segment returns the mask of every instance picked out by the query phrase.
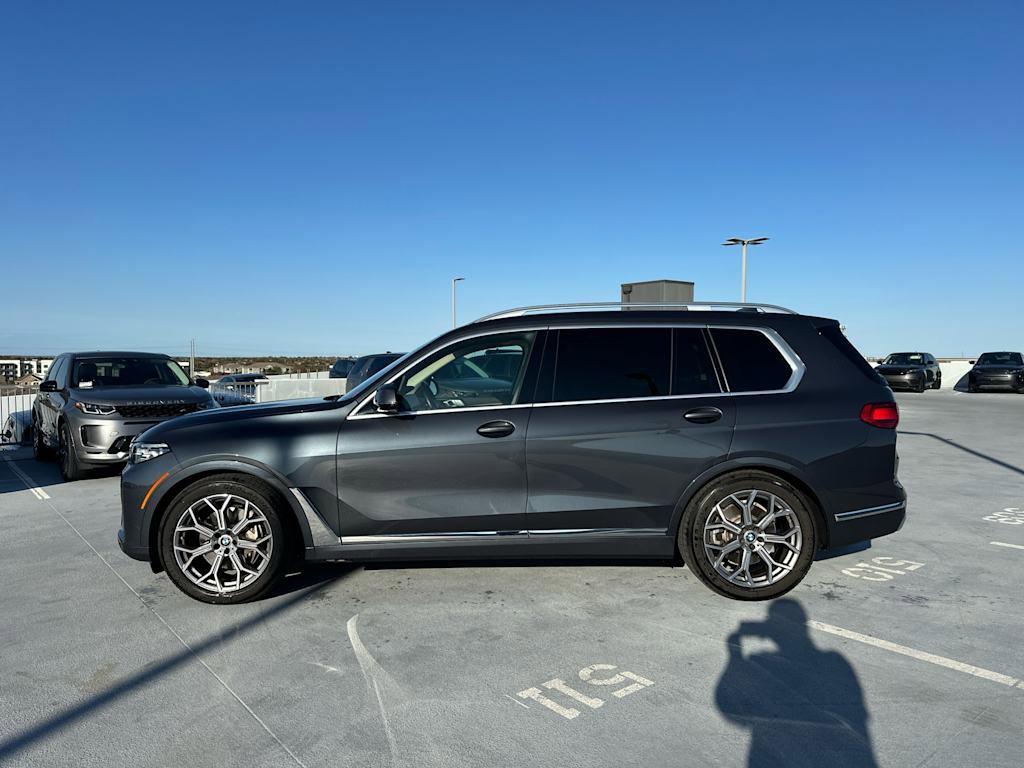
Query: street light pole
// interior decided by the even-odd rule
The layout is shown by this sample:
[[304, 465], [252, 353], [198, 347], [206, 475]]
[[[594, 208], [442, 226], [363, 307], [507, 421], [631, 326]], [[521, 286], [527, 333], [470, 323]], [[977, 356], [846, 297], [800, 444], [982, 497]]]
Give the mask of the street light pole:
[[733, 237], [728, 239], [721, 244], [725, 246], [741, 245], [742, 260], [741, 273], [741, 302], [746, 303], [747, 245], [760, 245], [767, 241], [769, 237], [762, 237], [750, 239], [745, 239]]
[[465, 277], [457, 277], [452, 279], [451, 284], [451, 303], [452, 325], [453, 329], [457, 327], [456, 300], [456, 284], [461, 281], [465, 281]]

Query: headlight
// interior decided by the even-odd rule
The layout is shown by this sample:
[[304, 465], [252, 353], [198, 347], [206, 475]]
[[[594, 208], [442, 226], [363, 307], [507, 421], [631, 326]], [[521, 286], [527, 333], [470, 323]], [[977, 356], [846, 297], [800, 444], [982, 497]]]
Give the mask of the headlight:
[[133, 440], [130, 448], [129, 457], [129, 462], [136, 464], [158, 457], [171, 451], [168, 445], [160, 443], [141, 443]]
[[110, 415], [116, 412], [116, 406], [103, 405], [81, 402], [75, 402], [74, 407], [86, 414], [95, 415]]

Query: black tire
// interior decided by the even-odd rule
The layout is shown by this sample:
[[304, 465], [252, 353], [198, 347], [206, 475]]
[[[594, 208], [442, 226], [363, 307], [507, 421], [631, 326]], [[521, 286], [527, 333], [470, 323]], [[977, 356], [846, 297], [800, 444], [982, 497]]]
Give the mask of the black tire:
[[915, 387], [914, 391], [918, 393], [923, 393], [926, 388], [926, 383], [923, 377]]
[[42, 432], [35, 421], [33, 421], [32, 432], [32, 438], [33, 458], [37, 461], [44, 462], [52, 461], [54, 457], [54, 453], [52, 449], [47, 446], [43, 440]]
[[65, 421], [61, 426], [59, 432], [59, 443], [57, 455], [62, 479], [66, 482], [73, 482], [83, 478], [86, 474], [82, 467], [77, 455], [69, 426]]
[[[203, 479], [189, 486], [171, 501], [161, 522], [159, 533], [159, 553], [163, 567], [176, 587], [194, 599], [211, 604], [233, 604], [253, 601], [265, 595], [283, 574], [290, 549], [279, 501], [273, 491], [258, 479], [244, 475], [218, 475]], [[191, 506], [205, 497], [226, 494], [248, 501], [258, 509], [265, 517], [272, 544], [265, 567], [251, 583], [219, 594], [199, 586], [185, 572], [175, 557], [175, 528]], [[264, 536], [263, 523], [259, 523], [259, 533]], [[225, 568], [232, 568], [231, 564], [225, 564]], [[239, 582], [242, 576], [236, 571]], [[243, 551], [231, 549], [235, 553]]]
[[[745, 470], [724, 475], [712, 481], [691, 500], [682, 516], [677, 539], [683, 559], [697, 577], [712, 590], [724, 596], [739, 600], [767, 600], [781, 596], [793, 588], [803, 579], [810, 567], [817, 545], [811, 502], [797, 489], [785, 480], [766, 472], [754, 470]], [[765, 491], [773, 494], [792, 510], [798, 522], [802, 541], [790, 571], [777, 580], [764, 586], [744, 585], [729, 580], [717, 571], [704, 545], [704, 526], [717, 504], [728, 499], [729, 495], [752, 490]]]
[[941, 390], [941, 375], [936, 375], [932, 388], [936, 390]]

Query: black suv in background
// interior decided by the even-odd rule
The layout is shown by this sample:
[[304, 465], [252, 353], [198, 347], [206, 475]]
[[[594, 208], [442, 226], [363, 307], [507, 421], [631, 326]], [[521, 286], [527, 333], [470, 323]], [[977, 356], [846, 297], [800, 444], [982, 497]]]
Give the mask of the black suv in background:
[[986, 352], [979, 357], [968, 375], [968, 388], [970, 392], [977, 392], [983, 389], [1009, 390], [1024, 394], [1024, 356], [1019, 352], [1003, 352]]
[[402, 356], [398, 353], [387, 352], [379, 354], [367, 355], [356, 359], [349, 370], [346, 379], [346, 388], [350, 391], [369, 378], [378, 373]]
[[886, 381], [892, 389], [908, 389], [919, 393], [929, 389], [941, 389], [941, 368], [932, 354], [919, 352], [901, 352], [891, 354], [875, 369]]
[[133, 443], [132, 461], [122, 475], [120, 547], [131, 557], [149, 561], [192, 597], [211, 603], [237, 603], [264, 595], [292, 559], [349, 561], [490, 558], [682, 558], [697, 577], [718, 593], [747, 601], [783, 595], [803, 578], [817, 552], [893, 533], [904, 521], [906, 496], [896, 476], [897, 409], [892, 392], [843, 335], [836, 321], [779, 311], [717, 311], [701, 304], [682, 311], [608, 310], [597, 304], [594, 310], [546, 308], [499, 314], [447, 332], [344, 395], [190, 415], [149, 430]]
[[339, 358], [329, 367], [329, 378], [347, 378], [356, 361], [356, 358]]

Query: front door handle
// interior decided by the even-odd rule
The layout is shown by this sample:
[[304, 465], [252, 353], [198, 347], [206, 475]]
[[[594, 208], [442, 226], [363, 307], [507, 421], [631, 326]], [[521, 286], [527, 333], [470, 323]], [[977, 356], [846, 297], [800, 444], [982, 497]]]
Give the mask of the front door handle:
[[478, 427], [477, 431], [481, 436], [495, 438], [508, 436], [515, 431], [515, 425], [509, 421], [503, 420], [498, 420], [485, 423]]
[[710, 406], [697, 408], [688, 411], [683, 414], [684, 419], [692, 423], [698, 423], [703, 424], [718, 421], [724, 413], [717, 407]]

